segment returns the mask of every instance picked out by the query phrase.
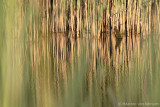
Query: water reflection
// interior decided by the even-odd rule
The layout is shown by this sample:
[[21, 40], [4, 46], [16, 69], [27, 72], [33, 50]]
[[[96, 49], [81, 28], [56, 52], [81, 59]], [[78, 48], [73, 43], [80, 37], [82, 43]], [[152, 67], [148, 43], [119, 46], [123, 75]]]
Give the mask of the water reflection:
[[[145, 102], [160, 105], [159, 99], [160, 77], [159, 67], [160, 61], [160, 41], [159, 43], [160, 26], [159, 22], [159, 18], [158, 18], [150, 24], [154, 26], [151, 30], [151, 34], [147, 34], [147, 28], [142, 28], [144, 32], [141, 34], [135, 35], [129, 32], [127, 37], [125, 36], [118, 40], [113, 33], [111, 37], [107, 34], [102, 34], [104, 38], [98, 39], [91, 36], [87, 38], [77, 38], [77, 41], [73, 38], [67, 38], [63, 33], [53, 33], [46, 37], [41, 36], [37, 39], [33, 40], [28, 40], [10, 39], [4, 43], [5, 48], [3, 49], [0, 69], [2, 69], [0, 73], [2, 88], [0, 88], [0, 106], [5, 107], [9, 106], [34, 107], [77, 107], [81, 106], [92, 107], [102, 107], [123, 106], [127, 103], [133, 103], [137, 105]], [[157, 15], [154, 12], [152, 16]]]
[[[23, 82], [27, 92], [29, 102], [32, 102], [31, 105], [40, 106], [67, 106], [71, 107], [80, 106], [108, 106], [116, 106], [120, 103], [127, 102], [131, 102], [138, 103], [147, 101], [150, 102], [158, 102], [158, 97], [153, 96], [155, 95], [153, 87], [159, 88], [159, 85], [155, 85], [153, 78], [156, 78], [157, 83], [160, 79], [156, 76], [159, 74], [157, 66], [153, 67], [152, 68], [153, 64], [159, 64], [159, 60], [153, 59], [157, 63], [153, 63], [152, 48], [154, 41], [152, 38], [148, 41], [140, 39], [140, 35], [129, 35], [127, 38], [127, 47], [126, 44], [126, 40], [125, 35], [121, 40], [117, 40], [113, 34], [111, 43], [108, 35], [104, 40], [92, 38], [79, 38], [76, 40], [73, 38], [68, 38], [60, 34], [53, 34], [47, 38], [42, 38], [34, 42], [26, 42], [24, 50], [25, 55], [24, 59], [29, 63], [26, 64], [28, 71], [28, 77], [24, 74], [23, 79], [28, 81], [27, 83]], [[110, 48], [112, 51], [112, 55], [110, 55]], [[159, 52], [159, 45], [157, 48]], [[147, 59], [148, 56], [151, 59]], [[159, 54], [156, 55], [158, 58]]]

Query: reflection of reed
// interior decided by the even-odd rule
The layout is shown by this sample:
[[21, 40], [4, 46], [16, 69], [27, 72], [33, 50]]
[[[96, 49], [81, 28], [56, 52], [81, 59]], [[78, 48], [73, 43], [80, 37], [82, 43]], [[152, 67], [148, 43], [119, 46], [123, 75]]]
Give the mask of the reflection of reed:
[[[76, 40], [73, 38], [68, 38], [60, 34], [54, 34], [47, 38], [42, 38], [36, 41], [32, 42], [25, 42], [25, 48], [23, 46], [13, 43], [13, 50], [15, 56], [13, 60], [14, 62], [15, 72], [16, 70], [15, 64], [20, 68], [15, 74], [13, 73], [15, 77], [18, 75], [22, 76], [21, 79], [13, 79], [19, 84], [23, 84], [26, 94], [20, 95], [19, 94], [19, 98], [23, 97], [25, 101], [28, 98], [29, 103], [25, 105], [33, 105], [41, 107], [44, 106], [50, 107], [55, 106], [76, 106], [82, 104], [86, 101], [86, 105], [91, 107], [95, 105], [98, 106], [108, 106], [116, 105], [117, 101], [121, 101], [125, 100], [130, 102], [133, 98], [135, 102], [144, 101], [151, 96], [148, 94], [150, 90], [154, 90], [150, 87], [154, 86], [153, 79], [154, 71], [159, 74], [155, 65], [151, 64], [154, 61], [158, 62], [158, 53], [157, 59], [151, 54], [156, 53], [156, 50], [152, 50], [151, 44], [157, 43], [155, 38], [151, 39], [147, 42], [142, 45], [141, 42], [142, 42], [139, 35], [134, 35], [133, 33], [133, 38], [131, 39], [130, 33], [127, 38], [128, 51], [126, 56], [126, 40], [125, 36], [121, 39], [121, 43], [116, 48], [117, 40], [114, 34], [111, 38], [112, 42], [112, 57], [109, 52], [110, 48], [110, 42], [109, 44], [110, 37], [107, 36], [105, 39], [86, 38], [79, 38]], [[17, 92], [17, 91], [14, 89], [19, 89], [23, 94], [23, 88], [19, 87], [13, 89], [12, 91]], [[29, 72], [19, 73], [19, 71], [27, 68]], [[25, 49], [24, 53], [24, 57], [22, 56], [23, 54], [21, 49]], [[27, 64], [23, 65], [23, 61]], [[154, 76], [158, 79], [160, 77]], [[13, 82], [14, 86], [17, 84]], [[160, 45], [159, 47], [155, 49], [159, 49]], [[15, 49], [18, 51], [14, 51]], [[6, 90], [9, 91], [10, 89]]]
[[[153, 36], [159, 34], [158, 30], [160, 26], [156, 24], [159, 20], [159, 12], [155, 2], [144, 10], [139, 7], [140, 4], [137, 0], [132, 3], [137, 6], [134, 9], [129, 6], [131, 0], [127, 0], [129, 8], [133, 14], [126, 13], [128, 18], [133, 15], [133, 18], [124, 19], [124, 14], [119, 14], [119, 20], [113, 29], [115, 17], [110, 17], [110, 21], [108, 25], [107, 24], [108, 11], [99, 4], [104, 4], [106, 3], [99, 3], [103, 0], [87, 1], [88, 2], [82, 1], [82, 3], [78, 0], [74, 3], [70, 0], [69, 2], [61, 0], [59, 1], [55, 0], [53, 3], [53, 11], [49, 8], [50, 1], [29, 1], [33, 7], [31, 9], [31, 13], [28, 17], [29, 23], [29, 27], [27, 30], [26, 26], [28, 23], [24, 23], [24, 32], [20, 32], [24, 20], [23, 17], [18, 18], [21, 14], [26, 15], [26, 10], [21, 11], [21, 7], [18, 7], [16, 3], [12, 4], [12, 2], [6, 1], [10, 8], [6, 10], [5, 28], [0, 29], [0, 33], [1, 35], [4, 29], [5, 39], [6, 40], [2, 41], [0, 48], [2, 51], [0, 57], [0, 75], [1, 79], [0, 98], [0, 106], [10, 107], [11, 106], [26, 106], [51, 107], [55, 106], [59, 107], [64, 106], [75, 107], [80, 106], [95, 107], [110, 106], [117, 105], [117, 101], [124, 102], [132, 102], [159, 101], [159, 82], [160, 44], [158, 36], [149, 37], [145, 35], [151, 31]], [[90, 38], [77, 38], [77, 41], [73, 38], [64, 36], [62, 33], [53, 33], [50, 36], [49, 27], [52, 26], [55, 32], [65, 31], [68, 26], [71, 31], [76, 30], [77, 32], [93, 29], [93, 34], [97, 34], [99, 31], [104, 31], [102, 39]], [[110, 16], [114, 12], [115, 5], [119, 5], [118, 1], [113, 2], [109, 0], [106, 4], [110, 4]], [[120, 37], [116, 35], [127, 29], [131, 29], [131, 32], [126, 32], [128, 36]], [[71, 21], [67, 24], [65, 10], [66, 3], [68, 8], [67, 12], [72, 14], [67, 19]], [[140, 34], [134, 34], [139, 31], [142, 26], [143, 40]], [[144, 19], [140, 24], [139, 16], [144, 17], [148, 16], [148, 19]], [[119, 27], [119, 23], [124, 21], [127, 20], [126, 24]], [[10, 36], [17, 37], [17, 40], [10, 39]], [[37, 11], [42, 9], [42, 16]], [[52, 21], [48, 20], [51, 16], [54, 17]], [[111, 28], [110, 29], [108, 37], [107, 27]], [[22, 35], [27, 35], [28, 37], [21, 38]], [[14, 14], [14, 13], [14, 6], [15, 10], [19, 12]], [[86, 14], [83, 14], [84, 9], [86, 9]], [[74, 4], [77, 5], [74, 10]], [[48, 14], [51, 10], [53, 13]], [[40, 18], [45, 15], [47, 17]], [[99, 17], [103, 16], [103, 20]], [[99, 26], [104, 27], [103, 30]], [[42, 33], [38, 31], [42, 29]], [[43, 37], [46, 33], [47, 37]], [[144, 40], [148, 37], [148, 41]], [[17, 19], [20, 19], [19, 24]], [[103, 12], [104, 15], [99, 14]], [[73, 24], [75, 20], [76, 25]], [[12, 18], [14, 15], [14, 21]], [[121, 8], [119, 7], [116, 11]], [[51, 21], [53, 24], [50, 25]], [[103, 26], [101, 24], [103, 21]]]
[[[84, 48], [82, 48], [82, 47], [85, 42], [86, 46], [86, 50], [84, 51], [88, 52], [84, 54], [86, 58], [89, 57], [91, 58], [90, 67], [91, 67], [87, 73], [85, 77], [86, 85], [85, 87], [88, 94], [91, 99], [93, 96], [94, 91], [99, 91], [100, 92], [100, 96], [98, 96], [104, 99], [109, 99], [105, 96], [107, 96], [106, 89], [106, 84], [110, 84], [114, 81], [111, 80], [114, 79], [122, 78], [123, 73], [120, 73], [120, 72], [124, 70], [125, 72], [125, 66], [124, 62], [126, 62], [125, 46], [126, 42], [125, 41], [125, 37], [122, 39], [120, 44], [116, 47], [117, 42], [115, 37], [113, 36], [111, 40], [112, 40], [112, 53], [113, 51], [112, 57], [110, 57], [109, 52], [110, 47], [108, 46], [110, 45], [108, 41], [110, 40], [108, 36], [105, 41], [104, 41], [93, 39], [85, 40], [77, 39], [75, 42], [75, 39], [67, 38], [63, 36], [60, 34], [54, 34], [53, 36], [47, 39], [43, 39], [38, 42], [38, 44], [34, 43], [34, 47], [30, 48], [32, 55], [31, 53], [31, 57], [35, 60], [33, 60], [34, 63], [33, 68], [35, 69], [36, 79], [35, 84], [37, 84], [36, 89], [40, 98], [42, 98], [38, 101], [40, 105], [42, 104], [46, 104], [51, 103], [46, 99], [48, 99], [47, 96], [53, 97], [57, 99], [58, 101], [62, 101], [63, 97], [63, 92], [65, 92], [65, 96], [67, 97], [69, 93], [67, 89], [69, 88], [68, 85], [69, 85], [68, 81], [73, 79], [76, 71], [75, 70], [75, 60], [77, 61], [81, 60], [79, 58]], [[137, 59], [141, 58], [140, 57], [139, 51], [140, 52], [139, 44], [136, 42], [139, 41], [139, 36], [133, 36], [136, 38], [133, 38], [133, 43], [131, 42], [132, 40], [128, 38], [128, 45], [129, 47], [127, 51], [128, 51], [128, 62], [132, 61], [133, 55], [138, 57]], [[108, 70], [118, 72], [115, 74], [111, 74], [107, 73], [107, 69], [100, 72], [98, 72], [98, 71], [103, 64], [107, 67], [110, 62], [108, 61], [112, 61], [113, 65], [113, 69], [108, 69]], [[116, 80], [116, 84], [120, 84], [120, 81]], [[98, 78], [103, 78], [99, 80], [101, 81], [97, 81]], [[104, 104], [108, 104], [107, 102], [103, 102], [103, 103]], [[131, 47], [133, 47], [135, 51], [133, 51]], [[82, 98], [86, 96], [82, 94]], [[111, 78], [115, 76], [114, 75], [118, 77], [113, 78]], [[46, 97], [40, 97], [45, 95]], [[118, 85], [119, 89], [120, 90], [121, 89]], [[92, 103], [89, 105], [92, 106]], [[92, 100], [90, 99], [90, 103]], [[98, 103], [102, 104], [102, 103], [98, 102]], [[96, 83], [97, 85], [95, 88]], [[120, 76], [119, 73], [121, 74]]]

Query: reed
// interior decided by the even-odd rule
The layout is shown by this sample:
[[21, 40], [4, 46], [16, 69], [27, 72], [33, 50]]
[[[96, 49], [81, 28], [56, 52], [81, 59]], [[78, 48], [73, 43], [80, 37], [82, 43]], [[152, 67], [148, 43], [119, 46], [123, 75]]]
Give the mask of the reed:
[[[32, 1], [24, 1], [25, 5], [23, 6], [22, 4], [22, 8], [26, 9], [29, 7], [26, 5], [31, 5], [31, 7], [34, 7], [31, 12], [32, 14], [31, 23], [30, 27], [34, 27], [35, 31], [33, 32], [38, 32], [42, 31], [45, 35], [48, 32], [56, 32], [58, 33], [63, 32], [69, 35], [73, 32], [78, 38], [81, 34], [88, 33], [92, 33], [91, 35], [98, 37], [102, 36], [101, 34], [109, 30], [113, 31], [114, 27], [115, 26], [117, 26], [120, 32], [128, 32], [132, 30], [133, 32], [138, 33], [142, 32], [143, 28], [147, 26], [148, 29], [150, 29], [150, 25], [149, 20], [151, 17], [151, 10], [152, 4], [157, 4], [158, 6], [158, 1], [146, 1], [144, 2], [128, 0], [124, 1], [116, 1], [110, 0], [112, 1], [104, 0], [75, 0], [77, 1], [69, 0], [70, 1], [64, 0], [66, 1], [60, 0], [45, 0], [37, 1], [39, 0], [36, 0]], [[148, 12], [148, 15], [145, 19], [141, 17], [146, 15], [146, 7]], [[143, 21], [147, 18], [148, 18], [148, 25], [146, 24], [147, 22]], [[112, 23], [110, 26], [110, 22]], [[23, 3], [22, 1], [19, 2]], [[111, 5], [112, 2], [112, 7]]]

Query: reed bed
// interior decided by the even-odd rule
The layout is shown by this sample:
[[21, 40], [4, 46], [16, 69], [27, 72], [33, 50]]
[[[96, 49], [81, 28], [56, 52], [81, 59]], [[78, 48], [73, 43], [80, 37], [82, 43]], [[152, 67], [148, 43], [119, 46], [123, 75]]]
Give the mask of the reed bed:
[[[42, 25], [40, 29], [43, 29], [43, 32], [58, 32], [56, 33], [62, 32], [66, 32], [68, 36], [68, 34], [74, 34], [72, 35], [78, 37], [82, 34], [86, 33], [90, 33], [95, 36], [100, 37], [103, 33], [112, 30], [112, 32], [114, 28], [116, 25], [120, 32], [127, 32], [131, 31], [137, 33], [143, 32], [146, 27], [150, 28], [151, 13], [151, 9], [153, 6], [153, 4], [158, 5], [158, 1], [138, 1], [126, 0], [122, 1], [102, 0], [78, 0], [72, 1], [74, 0], [65, 1], [59, 0], [61, 1], [53, 0], [55, 1], [49, 0], [46, 1], [42, 0], [43, 1], [38, 1], [38, 3], [36, 3], [39, 8], [38, 11], [38, 15], [41, 10], [43, 15], [44, 19], [40, 21], [44, 24]], [[42, 16], [37, 16], [41, 19]], [[147, 22], [143, 20], [147, 19], [148, 19]], [[145, 14], [146, 15], [148, 16], [144, 18]], [[36, 6], [35, 4], [33, 5]]]
[[[61, 0], [25, 0], [23, 1], [19, 0], [17, 6], [18, 4], [20, 10], [18, 11], [22, 13], [20, 17], [26, 17], [26, 12], [29, 11], [29, 16], [30, 18], [28, 28], [27, 27], [30, 37], [28, 38], [39, 38], [37, 37], [41, 31], [44, 35], [48, 35], [48, 33], [53, 32], [59, 33], [62, 32], [67, 34], [67, 36], [79, 37], [83, 35], [88, 36], [87, 34], [91, 34], [92, 36], [99, 37], [107, 36], [108, 32], [114, 32], [114, 28], [117, 27], [119, 31], [123, 33], [125, 32], [129, 33], [130, 32], [138, 33], [145, 32], [147, 29], [149, 33], [150, 32], [151, 22], [150, 24], [152, 13], [153, 15], [152, 11], [154, 7], [158, 10], [159, 10], [159, 2], [155, 0], [153, 1], [145, 0], [147, 1], [140, 1], [126, 0], [120, 1], [114, 0], [116, 1], [110, 0], [74, 0], [76, 1], [70, 0], [65, 0], [67, 1]], [[5, 2], [3, 4], [5, 9], [5, 6], [7, 6]], [[101, 34], [106, 33], [103, 35]]]
[[[159, 19], [160, 13], [159, 9], [160, 5], [157, 0], [150, 2], [143, 7], [141, 1], [135, 1], [127, 0], [123, 2], [108, 0], [85, 0], [70, 0], [66, 1], [60, 0], [33, 0], [35, 1], [28, 0], [24, 1], [18, 0], [8, 1], [0, 0], [0, 11], [2, 14], [0, 17], [0, 69], [0, 107], [31, 107], [72, 107], [83, 106], [90, 107], [123, 106], [125, 102], [135, 102], [136, 104], [146, 102], [150, 102], [159, 106], [160, 102], [159, 91], [160, 86], [159, 83], [160, 44], [160, 37], [159, 39], [160, 29]], [[81, 39], [67, 38], [61, 35], [61, 33], [50, 33], [52, 32], [65, 32], [70, 37], [72, 32], [74, 37], [83, 36], [92, 36], [99, 37], [103, 36], [106, 39], [85, 38]], [[116, 37], [111, 33], [115, 26], [122, 32], [127, 33], [121, 41], [117, 41]], [[104, 34], [109, 32], [110, 37]], [[138, 35], [139, 31], [142, 33]]]

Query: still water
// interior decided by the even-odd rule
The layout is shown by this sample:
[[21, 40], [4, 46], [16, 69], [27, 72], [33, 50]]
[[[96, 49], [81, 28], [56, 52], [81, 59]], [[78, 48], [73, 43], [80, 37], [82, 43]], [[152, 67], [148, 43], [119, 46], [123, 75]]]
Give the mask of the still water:
[[[143, 20], [143, 26], [141, 34], [136, 34], [136, 35], [129, 31], [127, 36], [125, 35], [120, 38], [116, 38], [114, 34], [111, 35], [103, 34], [103, 38], [97, 38], [91, 35], [82, 36], [76, 40], [73, 38], [68, 38], [62, 33], [51, 33], [44, 35], [41, 33], [37, 33], [38, 36], [33, 36], [28, 34], [18, 34], [19, 30], [15, 31], [12, 37], [12, 31], [6, 29], [4, 38], [0, 41], [0, 93], [0, 107], [107, 107], [128, 106], [143, 107], [160, 106], [160, 54], [160, 27], [159, 12], [152, 12], [151, 16]], [[9, 25], [5, 28], [11, 29]], [[20, 35], [20, 37], [16, 36]]]
[[111, 42], [108, 35], [105, 39], [97, 39], [93, 37], [75, 39], [66, 37], [62, 34], [57, 34], [53, 33], [46, 37], [42, 37], [33, 41], [28, 39], [22, 42], [22, 40], [14, 39], [10, 39], [3, 52], [4, 53], [1, 64], [2, 71], [0, 72], [1, 78], [0, 99], [0, 105], [6, 107], [77, 107], [96, 107], [129, 106], [160, 106], [160, 90], [159, 92], [160, 84], [160, 66], [160, 40], [157, 32], [154, 32], [150, 35], [145, 36], [141, 35], [129, 35], [127, 38], [127, 44], [125, 36], [119, 40], [112, 36]]

